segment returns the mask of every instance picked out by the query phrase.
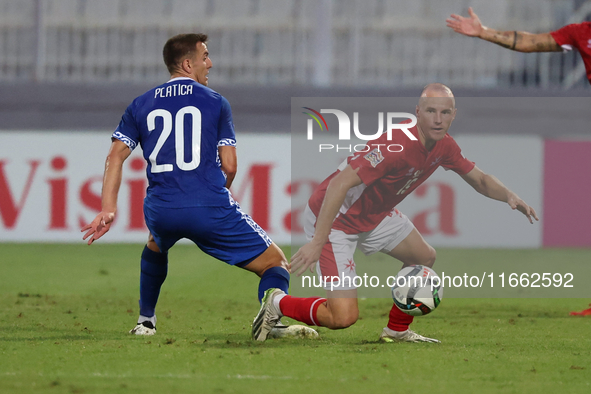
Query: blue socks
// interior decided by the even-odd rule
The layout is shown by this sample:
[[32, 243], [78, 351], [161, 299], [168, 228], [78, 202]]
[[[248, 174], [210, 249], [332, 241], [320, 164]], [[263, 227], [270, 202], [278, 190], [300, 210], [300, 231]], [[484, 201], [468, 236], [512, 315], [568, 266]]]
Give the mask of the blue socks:
[[[168, 253], [159, 253], [151, 250], [145, 245], [141, 258], [140, 293], [140, 315], [149, 318], [155, 316], [155, 310], [161, 287], [165, 280], [167, 275], [168, 265]], [[288, 294], [290, 275], [287, 270], [279, 266], [266, 269], [260, 280], [258, 291], [259, 303], [262, 299], [265, 291], [271, 288], [278, 288]]]
[[145, 245], [141, 258], [140, 293], [140, 315], [147, 317], [153, 317], [155, 314], [155, 309], [161, 287], [167, 275], [168, 259], [168, 252], [164, 253], [154, 252]]
[[289, 286], [290, 276], [289, 272], [284, 268], [279, 266], [275, 266], [266, 270], [262, 276], [259, 283], [258, 294], [259, 302], [261, 302], [265, 291], [271, 288], [278, 288], [282, 290], [287, 294]]

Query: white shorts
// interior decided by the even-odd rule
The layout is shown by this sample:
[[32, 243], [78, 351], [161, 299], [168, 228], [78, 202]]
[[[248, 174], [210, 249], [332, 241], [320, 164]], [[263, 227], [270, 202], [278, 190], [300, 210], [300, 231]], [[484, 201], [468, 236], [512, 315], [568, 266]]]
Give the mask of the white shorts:
[[[377, 227], [370, 231], [356, 234], [348, 234], [342, 231], [332, 229], [329, 235], [329, 240], [323, 248], [320, 259], [317, 263], [316, 271], [326, 290], [346, 290], [355, 289], [354, 280], [356, 273], [356, 268], [354, 260], [354, 253], [356, 248], [368, 256], [377, 252], [388, 253], [407, 237], [415, 227], [406, 215], [395, 209], [383, 219]], [[304, 214], [304, 231], [309, 242], [312, 238], [315, 230], [316, 217], [307, 205]], [[334, 286], [333, 279], [330, 277], [339, 277], [339, 286]]]

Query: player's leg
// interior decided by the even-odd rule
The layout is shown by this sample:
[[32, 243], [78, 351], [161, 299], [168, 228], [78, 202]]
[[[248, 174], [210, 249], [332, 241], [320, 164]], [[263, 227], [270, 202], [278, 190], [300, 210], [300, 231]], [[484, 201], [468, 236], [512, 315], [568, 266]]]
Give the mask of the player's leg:
[[[271, 244], [261, 255], [242, 267], [256, 274], [261, 278], [258, 289], [258, 294], [261, 307], [253, 322], [253, 328], [252, 335], [255, 340], [263, 341], [269, 336], [273, 337], [294, 336], [305, 338], [313, 338], [318, 336], [317, 332], [309, 327], [299, 326], [292, 329], [280, 323], [280, 317], [287, 316], [310, 325], [315, 325], [313, 317], [320, 304], [320, 298], [299, 298], [288, 296], [289, 280], [289, 264], [282, 251], [275, 243]], [[286, 311], [282, 311], [280, 304], [287, 308]]]
[[[268, 314], [272, 318], [278, 319], [283, 316], [289, 317], [293, 319], [311, 326], [320, 326], [332, 329], [341, 329], [349, 327], [357, 321], [358, 317], [357, 289], [327, 291], [327, 298], [317, 297], [294, 297], [286, 294], [282, 291], [278, 289], [270, 289], [267, 293], [261, 308], [260, 319], [265, 319], [264, 314]], [[256, 318], [253, 327], [257, 325], [257, 320]]]
[[315, 297], [294, 297], [282, 294], [274, 294], [273, 303], [279, 314], [292, 318], [310, 325], [321, 326], [333, 329], [340, 329], [348, 327], [355, 323], [358, 317], [357, 291], [354, 285], [355, 269], [353, 258], [358, 236], [354, 234], [348, 234], [338, 231], [333, 231], [329, 236], [329, 241], [323, 248], [320, 259], [317, 265], [317, 270], [320, 280], [325, 284], [324, 288], [327, 292], [327, 298]]
[[[360, 236], [359, 249], [367, 255], [379, 252], [385, 253], [401, 261], [404, 266], [421, 264], [431, 267], [435, 260], [435, 251], [424, 239], [407, 217], [395, 208], [391, 214], [384, 218], [380, 224], [373, 230]], [[382, 333], [381, 338], [386, 341], [390, 339], [416, 342], [417, 341], [433, 341], [429, 338], [423, 337], [409, 330], [409, 325], [413, 322], [413, 317], [404, 313], [392, 304], [388, 324]]]
[[[311, 328], [299, 325], [293, 326], [287, 326], [281, 323], [280, 319], [283, 314], [277, 309], [273, 303], [275, 297], [279, 296], [277, 303], [288, 292], [290, 275], [289, 274], [289, 264], [283, 252], [274, 242], [264, 252], [242, 268], [255, 273], [261, 278], [258, 287], [258, 296], [261, 307], [259, 312], [255, 318], [253, 324], [253, 338], [257, 340], [263, 340], [269, 337], [279, 338], [284, 337], [314, 338], [318, 336], [317, 332]], [[264, 320], [268, 321], [266, 324]]]
[[[347, 283], [337, 283], [329, 282], [324, 285], [327, 292], [327, 298], [317, 297], [293, 297], [278, 289], [271, 289], [266, 292], [260, 311], [253, 325], [253, 338], [260, 340], [265, 334], [265, 320], [277, 321], [282, 315], [313, 326], [321, 326], [333, 329], [340, 329], [348, 327], [355, 323], [358, 317], [357, 291], [351, 281]], [[337, 277], [344, 278], [355, 278], [354, 264], [352, 263], [356, 242], [356, 235], [347, 235], [340, 232], [330, 236], [330, 242], [325, 245], [318, 266], [318, 274], [322, 278], [324, 274], [332, 274]]]
[[[321, 326], [333, 329], [345, 328], [355, 323], [358, 318], [357, 289], [349, 283], [349, 287], [339, 283], [337, 287], [332, 286], [334, 282], [326, 283], [327, 298], [315, 297], [294, 297], [287, 295], [278, 295], [275, 300], [276, 306], [281, 314], [311, 325]], [[327, 282], [322, 279], [326, 276], [354, 278], [355, 274], [353, 255], [357, 243], [358, 235], [348, 235], [341, 232], [331, 232], [328, 243], [324, 245], [317, 267], [317, 272], [322, 282]], [[304, 215], [304, 228], [308, 240], [312, 239], [314, 233], [316, 218], [311, 209], [307, 206]]]
[[[395, 247], [387, 253], [389, 255], [401, 261], [404, 267], [412, 265], [424, 265], [432, 268], [435, 261], [436, 255], [435, 250], [429, 245], [414, 227], [409, 235]], [[414, 317], [403, 312], [395, 305], [392, 305], [389, 315], [388, 323], [381, 335], [381, 341], [433, 342], [440, 342], [437, 340], [422, 336], [409, 329], [410, 324], [413, 322]]]
[[[248, 215], [242, 212], [238, 204], [231, 203], [224, 207], [208, 207], [204, 209], [197, 208], [199, 220], [194, 223], [188, 237], [202, 250], [209, 255], [225, 262], [252, 272], [259, 276], [258, 297], [263, 304], [253, 323], [253, 338], [264, 341], [278, 322], [281, 316], [272, 308], [271, 293], [287, 294], [289, 286], [289, 265], [284, 254], [278, 246], [274, 244], [263, 229]], [[316, 331], [309, 329], [316, 336]]]
[[239, 265], [243, 268], [256, 274], [261, 278], [259, 283], [258, 292], [258, 296], [259, 302], [261, 302], [267, 289], [277, 288], [286, 293], [288, 292], [290, 276], [289, 273], [289, 264], [282, 250], [276, 244], [272, 242], [263, 253], [250, 262], [245, 265]]
[[434, 248], [426, 242], [420, 233], [414, 228], [407, 237], [406, 237], [395, 247], [386, 254], [399, 260], [404, 264], [401, 268], [412, 265], [424, 265], [430, 267], [434, 265], [436, 257], [436, 252]]
[[289, 284], [288, 262], [280, 248], [274, 242], [264, 253], [243, 268], [257, 274], [261, 279], [259, 286], [259, 302], [263, 299], [265, 292], [270, 289], [278, 289], [282, 292], [276, 292], [273, 300], [281, 315], [289, 317], [309, 325], [321, 326], [333, 329], [345, 328], [355, 323], [358, 317], [357, 289], [327, 291], [327, 299], [318, 297], [293, 297], [286, 294]]
[[195, 242], [204, 252], [229, 264], [234, 265], [252, 272], [259, 276], [258, 298], [261, 302], [266, 290], [273, 288], [278, 288], [287, 293], [289, 286], [289, 264], [282, 250], [275, 244], [261, 227], [248, 215], [242, 212], [238, 204], [232, 204], [227, 207], [210, 208], [200, 214], [202, 224], [188, 237]]
[[[424, 265], [432, 268], [435, 261], [436, 255], [434, 248], [429, 245], [414, 227], [409, 235], [395, 247], [387, 253], [389, 255], [401, 261], [404, 267], [412, 265]], [[409, 325], [413, 322], [414, 317], [403, 312], [395, 305], [393, 305], [389, 314], [389, 320], [381, 335], [383, 341], [395, 340], [413, 342], [440, 342], [434, 339], [425, 337], [415, 333], [409, 329]]]
[[[178, 215], [178, 210], [166, 210], [171, 212], [164, 213], [162, 208], [156, 209], [152, 208], [145, 204], [144, 211], [146, 222], [150, 231], [148, 241], [141, 255], [140, 288], [140, 298], [139, 303], [140, 309], [140, 313], [137, 324], [129, 333], [139, 335], [153, 335], [156, 331], [156, 317], [155, 310], [161, 288], [166, 278], [168, 269], [168, 249], [178, 240], [178, 236], [168, 237], [162, 237], [170, 232], [168, 227], [174, 227], [175, 217], [172, 213], [176, 212]], [[167, 249], [163, 253], [159, 244]], [[153, 234], [157, 234], [156, 238]]]
[[155, 310], [162, 285], [166, 279], [168, 267], [168, 252], [162, 254], [156, 243], [152, 234], [150, 232], [148, 241], [141, 255], [140, 288], [140, 298], [139, 302], [140, 308], [140, 314], [137, 325], [131, 332], [137, 335], [151, 335], [155, 333], [156, 329], [156, 319]]
[[348, 290], [327, 290], [327, 297], [326, 302], [321, 305], [316, 313], [316, 318], [318, 325], [332, 329], [341, 329], [346, 328], [352, 325], [358, 320], [359, 314], [357, 289], [350, 289]]
[[[203, 219], [207, 215], [207, 221], [215, 222], [215, 226], [210, 226], [206, 237], [200, 234], [190, 238], [205, 252], [231, 265], [235, 265], [255, 273], [261, 278], [259, 285], [259, 298], [262, 302], [261, 308], [254, 320], [252, 333], [254, 339], [264, 341], [282, 316], [287, 316], [311, 325], [319, 325], [315, 319], [318, 310], [321, 309], [321, 316], [327, 315], [323, 305], [326, 299], [318, 297], [304, 298], [292, 297], [287, 295], [289, 284], [289, 265], [285, 256], [279, 247], [273, 243], [263, 229], [259, 226], [235, 204], [228, 208], [211, 209], [199, 216]], [[336, 320], [338, 324], [346, 324], [341, 321]]]

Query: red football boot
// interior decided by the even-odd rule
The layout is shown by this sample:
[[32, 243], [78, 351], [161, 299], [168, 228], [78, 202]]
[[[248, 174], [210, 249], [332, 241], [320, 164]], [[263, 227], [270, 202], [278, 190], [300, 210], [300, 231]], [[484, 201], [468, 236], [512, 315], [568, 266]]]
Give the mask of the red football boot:
[[[589, 308], [579, 312], [570, 312], [570, 315], [573, 316], [591, 316], [591, 308]], [[590, 306], [591, 306], [591, 304], [589, 304]]]

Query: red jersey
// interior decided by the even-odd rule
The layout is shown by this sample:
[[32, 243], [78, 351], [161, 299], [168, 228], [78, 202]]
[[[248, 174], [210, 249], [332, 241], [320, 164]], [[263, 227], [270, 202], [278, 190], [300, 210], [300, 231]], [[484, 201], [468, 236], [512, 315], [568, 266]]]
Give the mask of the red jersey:
[[[349, 234], [354, 234], [372, 230], [408, 195], [420, 185], [440, 166], [452, 170], [461, 175], [467, 174], [476, 165], [462, 156], [460, 148], [452, 137], [447, 135], [428, 151], [420, 141], [411, 141], [402, 133], [394, 134], [392, 142], [387, 140], [386, 132], [381, 137], [368, 143], [364, 152], [358, 152], [347, 158], [332, 175], [323, 181], [310, 197], [308, 205], [317, 218], [330, 180], [348, 165], [359, 170], [357, 174], [363, 183], [349, 190], [332, 227]], [[392, 144], [400, 144], [405, 148], [400, 152], [394, 152], [396, 147]], [[418, 131], [416, 127], [408, 129], [418, 138]], [[388, 146], [394, 146], [393, 151], [389, 151]]]
[[565, 26], [560, 29], [550, 33], [558, 45], [562, 46], [566, 50], [572, 50], [573, 47], [579, 51], [582, 57], [586, 70], [587, 78], [591, 84], [591, 22], [583, 22], [578, 24], [570, 24]]

